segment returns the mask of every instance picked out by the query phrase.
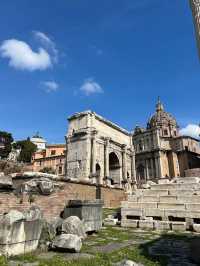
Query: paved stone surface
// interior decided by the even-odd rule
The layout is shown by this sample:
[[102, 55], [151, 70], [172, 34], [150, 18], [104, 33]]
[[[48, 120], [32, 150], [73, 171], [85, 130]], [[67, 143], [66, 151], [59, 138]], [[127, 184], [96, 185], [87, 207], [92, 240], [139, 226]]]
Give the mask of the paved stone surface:
[[56, 256], [61, 256], [66, 260], [71, 260], [88, 259], [93, 258], [94, 256], [90, 254], [82, 253], [61, 253], [53, 252], [49, 252], [47, 253], [40, 253], [42, 254], [38, 255], [38, 259], [51, 259]]
[[100, 246], [98, 246], [92, 247], [92, 251], [95, 252], [105, 253], [109, 253], [113, 251], [119, 250], [119, 249], [127, 247], [131, 245], [137, 244], [139, 242], [132, 240], [127, 240], [129, 241], [125, 241], [120, 243], [119, 242], [114, 243], [110, 243], [106, 245]]
[[25, 262], [13, 261], [9, 261], [8, 266], [38, 266], [39, 264], [39, 262], [29, 263]]

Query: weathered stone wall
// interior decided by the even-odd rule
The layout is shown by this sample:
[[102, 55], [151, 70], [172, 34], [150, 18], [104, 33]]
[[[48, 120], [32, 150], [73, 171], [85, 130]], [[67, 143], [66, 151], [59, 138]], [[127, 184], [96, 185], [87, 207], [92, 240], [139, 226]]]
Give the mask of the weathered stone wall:
[[191, 169], [185, 170], [185, 176], [188, 177], [200, 177], [200, 168], [194, 168], [196, 169]]
[[[49, 221], [52, 217], [59, 216], [62, 211], [63, 211], [66, 204], [68, 200], [75, 199], [87, 200], [91, 200], [96, 198], [96, 185], [80, 184], [69, 182], [63, 182], [63, 188], [60, 190], [48, 196], [38, 195], [34, 195], [31, 197], [33, 202], [30, 204], [30, 196], [24, 193], [23, 197], [18, 197], [12, 193], [8, 193], [0, 192], [0, 214], [7, 212], [12, 209], [17, 209], [15, 210], [23, 211], [30, 208], [31, 205], [35, 205], [39, 206], [41, 210], [44, 214], [44, 217]], [[121, 201], [126, 199], [126, 195], [124, 191], [120, 189], [114, 189], [110, 188], [102, 187], [101, 194], [104, 201], [104, 207], [119, 207]]]

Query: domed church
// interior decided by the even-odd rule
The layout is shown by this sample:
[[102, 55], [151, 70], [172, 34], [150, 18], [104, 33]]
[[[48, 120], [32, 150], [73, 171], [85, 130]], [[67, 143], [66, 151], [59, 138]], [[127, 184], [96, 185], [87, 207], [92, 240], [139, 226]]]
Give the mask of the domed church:
[[177, 121], [170, 113], [166, 112], [159, 98], [158, 100], [155, 112], [148, 121], [146, 129], [137, 126], [135, 129], [132, 137], [136, 155], [136, 175], [137, 181], [142, 183], [152, 179], [157, 178], [184, 176], [185, 174], [185, 170], [193, 168], [199, 167], [200, 161], [199, 157], [200, 153], [199, 141], [198, 140], [188, 136], [181, 136], [179, 133], [179, 127]]

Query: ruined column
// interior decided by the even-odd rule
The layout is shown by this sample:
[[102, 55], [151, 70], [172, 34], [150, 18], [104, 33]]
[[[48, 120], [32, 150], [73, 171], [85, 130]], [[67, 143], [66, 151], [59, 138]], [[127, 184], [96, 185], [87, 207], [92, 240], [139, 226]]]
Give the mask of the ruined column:
[[93, 131], [95, 132], [92, 132], [92, 175], [95, 175], [96, 173], [96, 137], [97, 131]]
[[155, 157], [155, 170], [156, 178], [157, 178], [161, 177], [159, 175], [159, 170], [158, 159], [159, 158]]
[[127, 178], [127, 145], [123, 145], [122, 157], [123, 171], [123, 179], [126, 180]]
[[110, 138], [106, 138], [105, 141], [105, 168], [104, 166], [105, 172], [105, 177], [109, 177], [109, 152]]
[[148, 162], [148, 158], [145, 162], [146, 170], [146, 178], [148, 181], [149, 177], [149, 171]]
[[197, 44], [199, 55], [200, 57], [200, 0], [190, 0], [190, 4], [192, 11], [193, 17], [195, 28]]
[[163, 172], [162, 160], [161, 156], [161, 152], [159, 152], [158, 160], [159, 172], [159, 177], [162, 177], [160, 178], [164, 177]]
[[152, 178], [156, 177], [154, 175], [155, 173], [154, 168], [153, 159], [151, 157], [150, 162], [151, 168]]
[[132, 174], [132, 180], [135, 181], [136, 181], [136, 174], [135, 159], [135, 151], [133, 148], [132, 152], [132, 156], [131, 158], [132, 160], [131, 165], [132, 167], [131, 166]]

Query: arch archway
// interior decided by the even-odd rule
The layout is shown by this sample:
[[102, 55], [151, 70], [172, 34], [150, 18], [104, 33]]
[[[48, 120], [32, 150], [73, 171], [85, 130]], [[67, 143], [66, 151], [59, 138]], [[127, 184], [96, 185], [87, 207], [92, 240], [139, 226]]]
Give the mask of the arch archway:
[[111, 184], [120, 184], [120, 172], [121, 168], [120, 163], [118, 157], [115, 152], [111, 152], [109, 155], [109, 172], [111, 180]]

